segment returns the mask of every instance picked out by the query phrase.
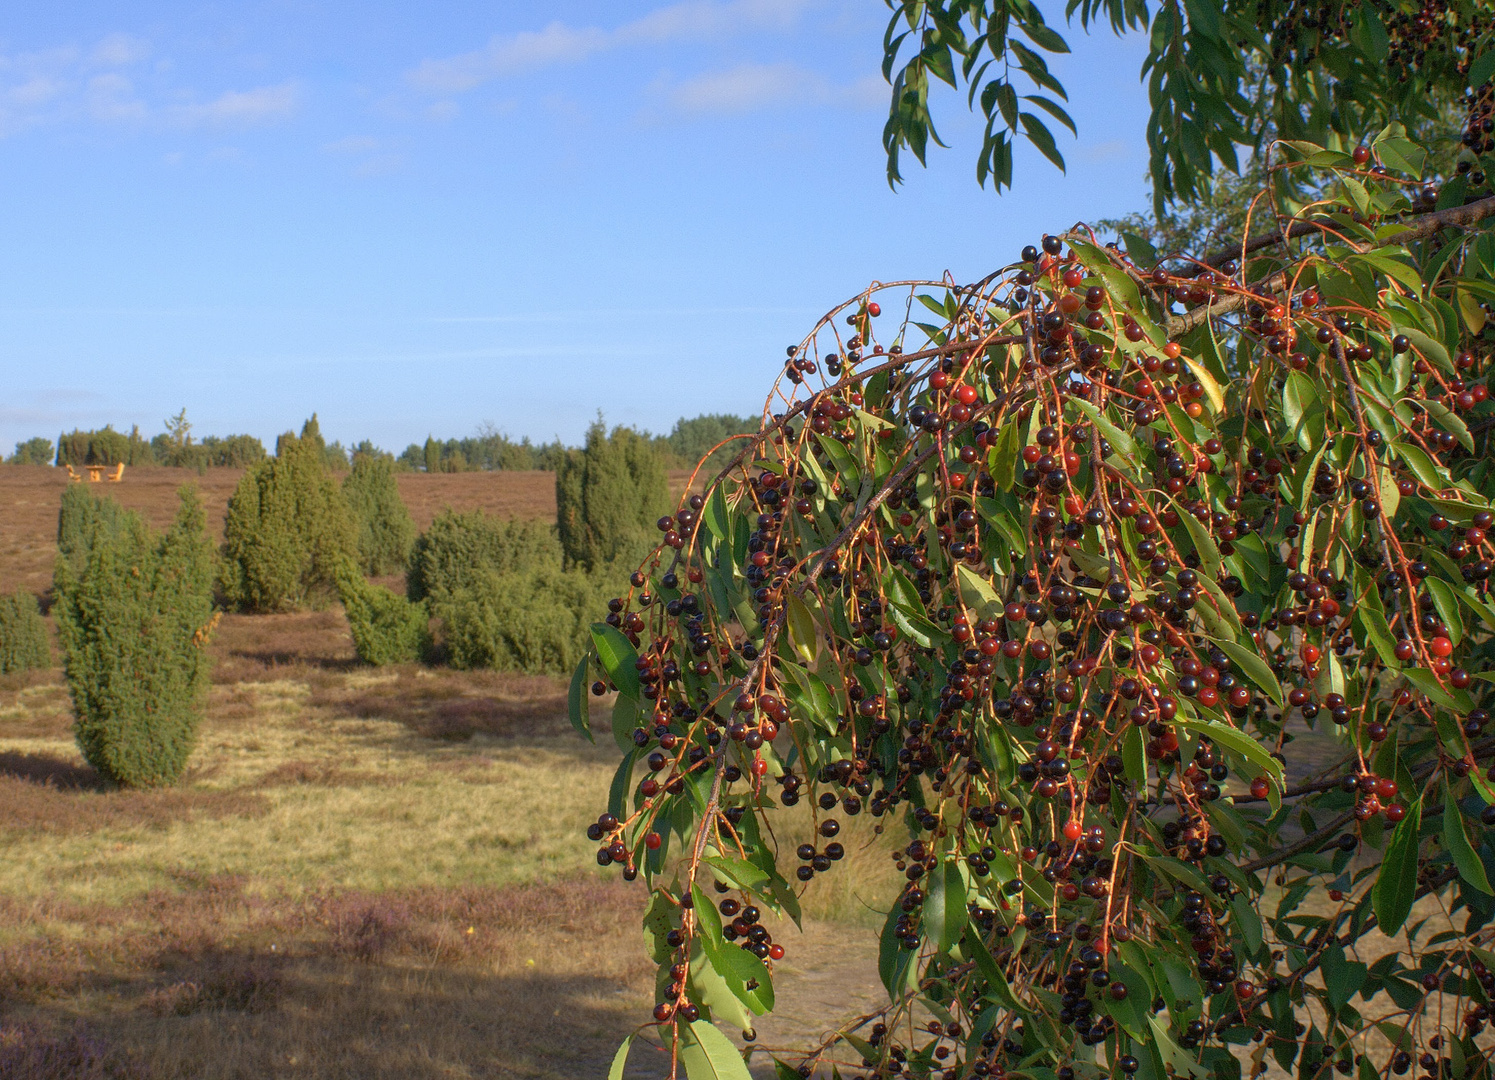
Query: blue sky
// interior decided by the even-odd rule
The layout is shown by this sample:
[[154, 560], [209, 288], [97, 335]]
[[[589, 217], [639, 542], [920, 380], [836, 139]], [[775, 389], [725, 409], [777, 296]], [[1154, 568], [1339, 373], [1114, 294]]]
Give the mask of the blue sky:
[[984, 275], [1042, 232], [1144, 206], [1146, 92], [1137, 79], [1143, 40], [1068, 34], [1076, 52], [1053, 63], [1068, 87], [1080, 135], [1058, 140], [1071, 166], [1064, 177], [1031, 152], [1020, 154], [1016, 189], [1000, 198], [975, 186], [973, 163], [980, 132], [960, 96], [945, 92], [942, 132], [951, 144], [895, 193], [886, 186], [880, 137], [888, 96], [878, 68], [887, 9], [875, 0], [678, 0], [672, 3], [574, 3], [76, 2], [9, 8], [0, 23], [0, 446], [78, 426], [137, 425], [149, 436], [183, 406], [198, 433], [276, 435], [317, 410], [327, 437], [400, 448], [429, 434], [463, 436], [487, 421], [515, 437], [576, 439], [594, 415], [662, 432], [683, 414], [758, 411], [788, 343], [800, 339], [817, 316], [874, 279]]

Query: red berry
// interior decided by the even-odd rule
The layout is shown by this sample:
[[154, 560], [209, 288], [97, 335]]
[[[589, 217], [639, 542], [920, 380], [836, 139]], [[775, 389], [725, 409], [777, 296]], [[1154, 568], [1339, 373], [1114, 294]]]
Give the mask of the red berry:
[[967, 384], [959, 387], [956, 392], [956, 397], [962, 404], [969, 405], [973, 404], [977, 399], [978, 393], [975, 387]]
[[1083, 827], [1079, 820], [1071, 818], [1064, 826], [1063, 830], [1065, 837], [1071, 841], [1078, 841], [1083, 834]]
[[1084, 276], [1083, 271], [1077, 267], [1072, 267], [1065, 271], [1063, 277], [1063, 281], [1065, 286], [1072, 289], [1077, 287], [1082, 283]]
[[1262, 799], [1266, 798], [1269, 792], [1269, 784], [1267, 780], [1261, 776], [1252, 781], [1250, 788], [1250, 792], [1253, 797], [1258, 799]]
[[1371, 155], [1369, 148], [1362, 145], [1354, 148], [1351, 155], [1353, 160], [1356, 164], [1364, 164], [1369, 161]]
[[874, 301], [867, 304], [867, 312], [870, 316], [875, 317], [879, 316], [881, 313], [880, 305]]
[[657, 832], [651, 831], [646, 834], [644, 839], [646, 847], [651, 851], [659, 849], [662, 842], [661, 836]]
[[776, 943], [769, 946], [769, 954], [770, 958], [777, 961], [782, 959], [785, 954], [784, 946]]
[[1431, 638], [1429, 645], [1430, 652], [1436, 657], [1446, 657], [1450, 656], [1453, 650], [1453, 644], [1449, 638], [1441, 636]]

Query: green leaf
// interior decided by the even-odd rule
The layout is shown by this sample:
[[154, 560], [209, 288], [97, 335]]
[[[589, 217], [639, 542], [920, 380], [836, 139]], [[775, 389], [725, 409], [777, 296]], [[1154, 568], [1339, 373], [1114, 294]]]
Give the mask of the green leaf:
[[1332, 1013], [1337, 1014], [1362, 987], [1368, 974], [1368, 968], [1366, 964], [1346, 960], [1343, 949], [1336, 944], [1325, 951], [1322, 963], [1324, 981]]
[[890, 1001], [898, 1001], [909, 987], [915, 977], [917, 950], [903, 948], [894, 931], [901, 912], [899, 905], [895, 903], [889, 913], [880, 935], [878, 969], [880, 978], [889, 995]]
[[1424, 582], [1432, 596], [1436, 610], [1448, 628], [1451, 642], [1456, 646], [1460, 644], [1463, 636], [1463, 625], [1457, 595], [1453, 587], [1441, 579], [1429, 577]]
[[1016, 1010], [1021, 1007], [1013, 993], [1002, 969], [997, 963], [979, 934], [968, 934], [964, 947], [970, 954], [980, 972], [987, 982], [990, 996], [1005, 1007]]
[[626, 811], [627, 799], [631, 786], [633, 770], [640, 752], [637, 747], [633, 747], [630, 739], [630, 748], [620, 763], [610, 786], [608, 807], [610, 813], [621, 820], [628, 816]]
[[623, 1041], [615, 1055], [608, 1073], [608, 1080], [623, 1080], [624, 1072], [629, 1051], [635, 1035], [630, 1033]]
[[1284, 769], [1282, 763], [1272, 756], [1266, 747], [1246, 733], [1217, 721], [1186, 715], [1181, 711], [1175, 720], [1175, 724], [1206, 735], [1222, 748], [1234, 752], [1259, 769], [1280, 791], [1284, 786]]
[[1215, 642], [1237, 668], [1269, 696], [1280, 708], [1284, 703], [1284, 695], [1279, 681], [1269, 666], [1256, 651], [1246, 648], [1235, 642], [1223, 639], [1215, 639]]
[[1071, 399], [1073, 403], [1089, 416], [1099, 429], [1102, 435], [1110, 444], [1113, 450], [1125, 457], [1135, 458], [1138, 452], [1135, 442], [1128, 433], [1118, 427], [1110, 420], [1092, 403], [1076, 397]]
[[956, 568], [962, 600], [973, 607], [981, 618], [1001, 618], [1004, 606], [985, 578], [962, 561]]
[[688, 1035], [681, 1043], [680, 1056], [689, 1080], [753, 1080], [737, 1048], [712, 1024], [705, 1020], [698, 1020], [681, 1029]]
[[1418, 842], [1421, 823], [1421, 801], [1415, 799], [1407, 807], [1406, 815], [1393, 832], [1372, 890], [1372, 902], [1381, 933], [1394, 937], [1400, 930], [1411, 910], [1416, 892], [1418, 861]]
[[601, 663], [608, 677], [619, 693], [636, 699], [640, 692], [639, 674], [636, 667], [637, 653], [620, 631], [604, 623], [594, 623], [591, 629], [593, 641]]
[[1222, 562], [1222, 556], [1216, 543], [1203, 524], [1198, 521], [1191, 512], [1184, 509], [1177, 501], [1169, 499], [1188, 532], [1201, 561], [1201, 569], [1204, 575], [1213, 579], [1218, 576]]
[[1495, 74], [1495, 48], [1487, 48], [1470, 66], [1466, 81], [1468, 86], [1479, 88]]
[[1024, 132], [1030, 143], [1052, 163], [1062, 171], [1066, 168], [1064, 158], [1057, 148], [1052, 135], [1044, 124], [1033, 113], [1021, 112], [1019, 118]]
[[1225, 401], [1223, 391], [1214, 376], [1204, 365], [1193, 359], [1186, 356], [1184, 360], [1203, 388], [1215, 412], [1223, 416], [1225, 409]]
[[703, 512], [703, 521], [709, 532], [720, 540], [725, 542], [730, 540], [731, 533], [729, 512], [723, 487], [719, 484], [713, 491]]
[[[1071, 50], [1060, 35], [1040, 21], [1025, 21], [1018, 24], [1026, 36], [1041, 48], [1052, 53], [1067, 53]], [[1036, 8], [1032, 10], [1036, 13]]]
[[806, 664], [813, 664], [817, 653], [818, 633], [814, 615], [802, 599], [793, 593], [786, 590], [785, 604], [790, 642]]
[[589, 742], [595, 742], [590, 726], [588, 691], [586, 680], [589, 659], [583, 656], [574, 673], [568, 691], [568, 712], [573, 728]]
[[964, 932], [969, 917], [966, 905], [966, 888], [959, 862], [953, 859], [946, 859], [932, 877], [924, 907], [924, 924], [927, 937], [936, 944], [940, 952], [948, 953]]
[[1462, 813], [1453, 794], [1451, 785], [1445, 785], [1444, 806], [1442, 833], [1445, 847], [1451, 855], [1463, 881], [1486, 894], [1493, 894], [1484, 866], [1468, 839]]

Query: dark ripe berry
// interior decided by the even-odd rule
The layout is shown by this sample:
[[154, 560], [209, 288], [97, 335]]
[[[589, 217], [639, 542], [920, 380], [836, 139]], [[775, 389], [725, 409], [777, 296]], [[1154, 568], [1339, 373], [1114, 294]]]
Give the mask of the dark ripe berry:
[[1046, 234], [1042, 239], [1042, 246], [1044, 251], [1050, 255], [1058, 255], [1062, 249], [1062, 241], [1057, 237]]
[[[1028, 245], [1023, 248], [1021, 254], [1022, 261], [1030, 263], [1037, 263], [1039, 256], [1039, 251], [1034, 245]], [[1021, 279], [1022, 275], [1019, 275], [1019, 280], [1021, 285]]]

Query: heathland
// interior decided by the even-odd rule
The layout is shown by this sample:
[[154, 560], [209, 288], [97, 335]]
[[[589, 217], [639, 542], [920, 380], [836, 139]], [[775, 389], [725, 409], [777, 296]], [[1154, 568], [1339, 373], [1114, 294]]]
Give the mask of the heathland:
[[[592, 1077], [603, 1075], [621, 1037], [648, 1016], [654, 994], [639, 926], [645, 887], [598, 871], [584, 829], [604, 805], [615, 761], [575, 737], [565, 718], [565, 682], [555, 678], [412, 664], [373, 668], [358, 663], [340, 607], [284, 614], [224, 616], [211, 642], [212, 682], [197, 748], [182, 782], [159, 790], [113, 790], [84, 764], [72, 736], [72, 707], [57, 667], [0, 678], [0, 824], [7, 858], [0, 865], [0, 1075], [22, 1078]], [[879, 918], [860, 900], [882, 884], [870, 870], [866, 881], [845, 875], [809, 899], [804, 935], [785, 929], [779, 1009], [756, 1033], [764, 1045], [800, 1045], [882, 995], [863, 929]], [[5, 465], [0, 473], [0, 591], [49, 591], [64, 470]], [[422, 530], [445, 508], [554, 520], [556, 476], [549, 472], [398, 473], [399, 494]], [[169, 523], [181, 484], [196, 483], [216, 542], [240, 469], [133, 468], [107, 492], [159, 529]], [[656, 1075], [655, 1064], [637, 1052], [630, 1073]]]

